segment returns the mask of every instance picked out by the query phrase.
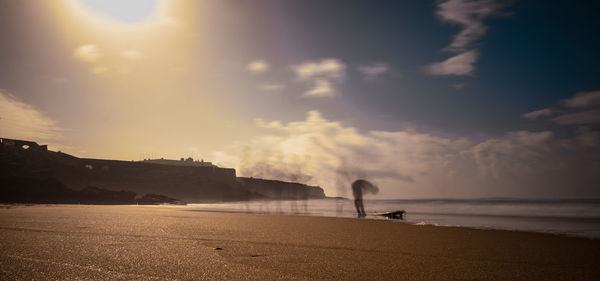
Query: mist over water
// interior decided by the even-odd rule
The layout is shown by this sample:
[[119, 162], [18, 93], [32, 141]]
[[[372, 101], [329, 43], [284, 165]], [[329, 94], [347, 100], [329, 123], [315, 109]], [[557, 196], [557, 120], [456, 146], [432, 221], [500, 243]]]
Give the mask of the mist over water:
[[[419, 225], [456, 226], [489, 229], [496, 229], [550, 233], [593, 238], [600, 238], [600, 199], [521, 199], [499, 198], [497, 199], [423, 199], [401, 200], [365, 200], [365, 208], [369, 219], [385, 219], [374, 213], [401, 210], [406, 210], [405, 219], [400, 222]], [[212, 204], [189, 204], [187, 208], [194, 211], [212, 211], [266, 214], [299, 215], [356, 218], [357, 214], [352, 201], [343, 199], [320, 199], [318, 200], [281, 201], [261, 201], [239, 202]]]

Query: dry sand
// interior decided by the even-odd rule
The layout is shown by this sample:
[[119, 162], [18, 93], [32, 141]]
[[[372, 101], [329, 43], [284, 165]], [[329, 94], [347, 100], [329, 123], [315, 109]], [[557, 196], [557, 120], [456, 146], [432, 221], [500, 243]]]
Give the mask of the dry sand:
[[240, 214], [186, 211], [179, 207], [54, 205], [36, 205], [32, 206], [6, 206], [0, 210], [0, 280], [231, 280], [508, 280], [600, 280], [600, 240], [594, 240], [533, 233], [427, 226], [414, 226], [393, 221], [337, 218]]

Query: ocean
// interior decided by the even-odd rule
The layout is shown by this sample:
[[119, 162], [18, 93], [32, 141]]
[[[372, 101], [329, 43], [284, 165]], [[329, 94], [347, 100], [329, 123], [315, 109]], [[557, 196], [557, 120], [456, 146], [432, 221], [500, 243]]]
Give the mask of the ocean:
[[[406, 210], [405, 219], [398, 222], [419, 225], [428, 225], [466, 227], [485, 229], [495, 229], [549, 233], [590, 238], [600, 238], [600, 199], [524, 199], [502, 198], [488, 198], [484, 199], [420, 199], [398, 200], [367, 200], [363, 203], [368, 214], [367, 219], [384, 219], [374, 213], [401, 210]], [[261, 201], [239, 202], [212, 204], [189, 204], [185, 209], [203, 211], [237, 212], [250, 213], [318, 216], [337, 217], [357, 217], [353, 201], [345, 199], [319, 199], [317, 200], [283, 201]]]

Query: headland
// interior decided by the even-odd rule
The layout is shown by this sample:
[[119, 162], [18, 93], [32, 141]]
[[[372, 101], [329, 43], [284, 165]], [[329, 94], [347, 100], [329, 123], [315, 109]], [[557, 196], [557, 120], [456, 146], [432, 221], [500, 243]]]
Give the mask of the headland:
[[[254, 178], [237, 178], [235, 169], [218, 167], [209, 162], [195, 161], [191, 158], [178, 160], [154, 159], [142, 161], [128, 161], [86, 158], [81, 158], [62, 152], [49, 151], [46, 146], [29, 141], [1, 138], [0, 143], [0, 182], [3, 187], [0, 192], [5, 202], [38, 203], [78, 203], [76, 199], [72, 199], [72, 193], [88, 188], [110, 192], [132, 192], [140, 196], [147, 194], [156, 194], [191, 202], [219, 202], [252, 200], [306, 199], [325, 198], [325, 193], [321, 187], [304, 184]], [[122, 204], [120, 199], [113, 204]]]

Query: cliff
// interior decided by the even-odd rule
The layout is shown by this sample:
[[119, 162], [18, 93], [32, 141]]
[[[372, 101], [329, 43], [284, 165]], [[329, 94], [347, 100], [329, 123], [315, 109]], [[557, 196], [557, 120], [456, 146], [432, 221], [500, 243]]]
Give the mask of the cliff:
[[39, 146], [33, 142], [1, 139], [0, 148], [0, 185], [5, 186], [4, 182], [33, 181], [56, 180], [61, 186], [77, 191], [90, 186], [113, 191], [126, 190], [140, 195], [147, 194], [160, 194], [190, 202], [223, 201], [236, 201], [268, 198], [273, 199], [291, 199], [324, 198], [323, 189], [296, 183], [290, 183], [279, 181], [248, 178], [237, 178], [235, 169], [217, 167], [213, 165], [201, 166], [171, 165], [155, 163], [96, 159], [80, 158], [60, 152], [48, 151], [45, 146]]
[[256, 178], [239, 177], [237, 178], [239, 185], [252, 194], [258, 194], [270, 199], [287, 200], [294, 200], [317, 199], [324, 198], [325, 196], [323, 189], [317, 186], [310, 186], [299, 183], [285, 182], [277, 180], [268, 180]]

